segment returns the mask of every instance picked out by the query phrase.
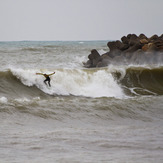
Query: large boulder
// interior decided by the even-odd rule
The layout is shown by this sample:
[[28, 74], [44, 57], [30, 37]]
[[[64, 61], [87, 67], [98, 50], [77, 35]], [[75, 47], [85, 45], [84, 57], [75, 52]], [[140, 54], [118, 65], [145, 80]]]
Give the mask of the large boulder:
[[144, 44], [148, 44], [150, 42], [148, 40], [144, 38], [145, 39], [140, 39], [140, 43], [143, 45]]
[[119, 49], [122, 43], [121, 42], [117, 40], [118, 41], [114, 41], [108, 42], [107, 46], [109, 47], [110, 51], [111, 53], [111, 51]]
[[124, 53], [131, 53], [137, 51], [137, 50], [142, 48], [141, 44], [139, 42], [131, 46], [126, 50], [125, 49]]
[[96, 65], [97, 65], [100, 60], [101, 62], [101, 57], [97, 50], [96, 49], [92, 49], [94, 50], [91, 50], [91, 54], [88, 56], [89, 60], [89, 66], [92, 67], [96, 67]]
[[114, 41], [108, 42], [107, 46], [108, 46], [110, 50], [108, 54], [110, 56], [108, 57], [114, 58], [115, 56], [119, 56], [121, 53], [121, 47], [123, 47], [123, 46], [122, 42], [121, 42], [117, 40], [118, 41]]
[[125, 36], [124, 35], [121, 39], [122, 43], [124, 44], [128, 44], [129, 43], [129, 39]]
[[142, 48], [143, 51], [146, 52], [151, 52], [149, 51], [153, 52], [151, 51], [157, 51], [157, 46], [153, 43], [147, 43], [149, 44], [145, 44]]
[[159, 38], [162, 40], [163, 40], [163, 33]]
[[148, 40], [148, 38], [143, 34], [141, 34], [137, 37], [139, 37], [139, 40], [144, 39]]
[[130, 35], [129, 39], [130, 37], [129, 42], [129, 46], [132, 46], [139, 43], [139, 39], [138, 39], [137, 35], [133, 34], [130, 34]]
[[152, 42], [158, 39], [159, 38], [158, 35], [154, 34], [156, 35], [154, 35], [149, 38], [150, 42]]

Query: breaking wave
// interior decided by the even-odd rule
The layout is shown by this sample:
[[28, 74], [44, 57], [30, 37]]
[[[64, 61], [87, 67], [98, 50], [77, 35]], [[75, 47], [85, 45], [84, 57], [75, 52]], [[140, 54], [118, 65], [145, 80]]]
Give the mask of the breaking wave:
[[67, 95], [81, 96], [92, 97], [116, 97], [118, 98], [124, 96], [122, 88], [118, 85], [116, 81], [113, 77], [111, 73], [104, 69], [102, 70], [97, 70], [91, 69], [93, 70], [79, 69], [59, 69], [55, 70], [56, 73], [55, 75], [51, 76], [51, 87], [47, 87], [44, 83], [44, 77], [41, 75], [36, 75], [36, 72], [43, 72], [50, 73], [54, 71], [54, 70], [37, 70], [31, 69], [33, 70], [17, 69], [9, 69], [0, 73], [1, 78], [0, 81], [1, 86], [0, 89], [2, 94], [15, 96], [20, 96], [24, 95], [35, 96], [39, 95], [43, 96], [50, 95]]
[[154, 68], [138, 66], [140, 67], [133, 67], [133, 66], [126, 69], [125, 75], [118, 75], [121, 77], [120, 82], [131, 94], [136, 95], [163, 95], [163, 67], [154, 67]]
[[[60, 95], [67, 96], [72, 95], [77, 96], [94, 97], [92, 98], [101, 97], [110, 97], [121, 98], [126, 96], [141, 95], [163, 95], [163, 67], [152, 68], [142, 67], [132, 67], [117, 69], [113, 68], [93, 69], [61, 69], [53, 70], [41, 69], [37, 70], [33, 69], [14, 69], [14, 68], [3, 71], [0, 72], [0, 97], [16, 97], [14, 96], [21, 97], [47, 97], [52, 95], [55, 96]], [[36, 75], [36, 72], [50, 73], [54, 71], [57, 73], [51, 77], [51, 87], [47, 87], [44, 83], [44, 77], [41, 75]]]

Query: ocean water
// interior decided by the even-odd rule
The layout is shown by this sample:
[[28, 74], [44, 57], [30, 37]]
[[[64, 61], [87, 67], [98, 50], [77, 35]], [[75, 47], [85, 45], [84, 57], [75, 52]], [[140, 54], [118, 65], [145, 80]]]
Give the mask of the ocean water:
[[[101, 55], [108, 51], [107, 41], [41, 41], [22, 41], [20, 42], [0, 42], [0, 58], [1, 62], [0, 67], [0, 162], [7, 162], [21, 163], [23, 162], [42, 163], [46, 162], [51, 163], [55, 162], [64, 163], [74, 163], [78, 162], [85, 163], [97, 163], [101, 162], [122, 163], [126, 162], [131, 163], [163, 163], [163, 96], [163, 60], [157, 64], [129, 65], [110, 65], [104, 68], [96, 68], [90, 69], [84, 68], [82, 62], [85, 62], [92, 49], [97, 49]], [[36, 75], [36, 73], [51, 73], [55, 71], [55, 74], [51, 76], [51, 87], [46, 86], [43, 81], [46, 79], [41, 75]]]

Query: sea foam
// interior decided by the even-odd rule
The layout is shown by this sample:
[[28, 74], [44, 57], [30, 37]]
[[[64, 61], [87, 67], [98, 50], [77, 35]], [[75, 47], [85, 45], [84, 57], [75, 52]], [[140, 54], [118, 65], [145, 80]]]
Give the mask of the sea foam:
[[[29, 86], [35, 86], [40, 89], [44, 92], [51, 95], [72, 95], [76, 96], [97, 97], [121, 97], [124, 95], [122, 90], [121, 88], [114, 79], [111, 73], [107, 71], [107, 69], [96, 70], [74, 69], [60, 69], [49, 71], [51, 70], [36, 70], [12, 69], [11, 71], [15, 77], [16, 76], [24, 85], [31, 87]], [[44, 76], [40, 75], [36, 75], [36, 72], [41, 72], [49, 74], [55, 70], [56, 74], [51, 76], [51, 87], [46, 86], [43, 81], [45, 80]]]
[[4, 104], [8, 102], [8, 99], [5, 97], [0, 97], [0, 103], [4, 103]]

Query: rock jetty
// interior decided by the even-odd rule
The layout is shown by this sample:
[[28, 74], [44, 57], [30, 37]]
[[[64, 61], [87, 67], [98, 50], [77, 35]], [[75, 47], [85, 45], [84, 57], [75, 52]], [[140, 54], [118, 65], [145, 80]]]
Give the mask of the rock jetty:
[[148, 64], [163, 63], [163, 33], [161, 36], [153, 35], [153, 36], [149, 38], [143, 34], [141, 34], [138, 36], [135, 34], [129, 34], [126, 36], [122, 36], [121, 40], [111, 41], [107, 43], [108, 48], [109, 48], [108, 52], [104, 53], [105, 54], [100, 55], [96, 49], [91, 50], [91, 54], [87, 55], [89, 60], [87, 62], [83, 63], [85, 67], [89, 68], [98, 67], [104, 67], [109, 65], [110, 64], [143, 64], [147, 63]]

